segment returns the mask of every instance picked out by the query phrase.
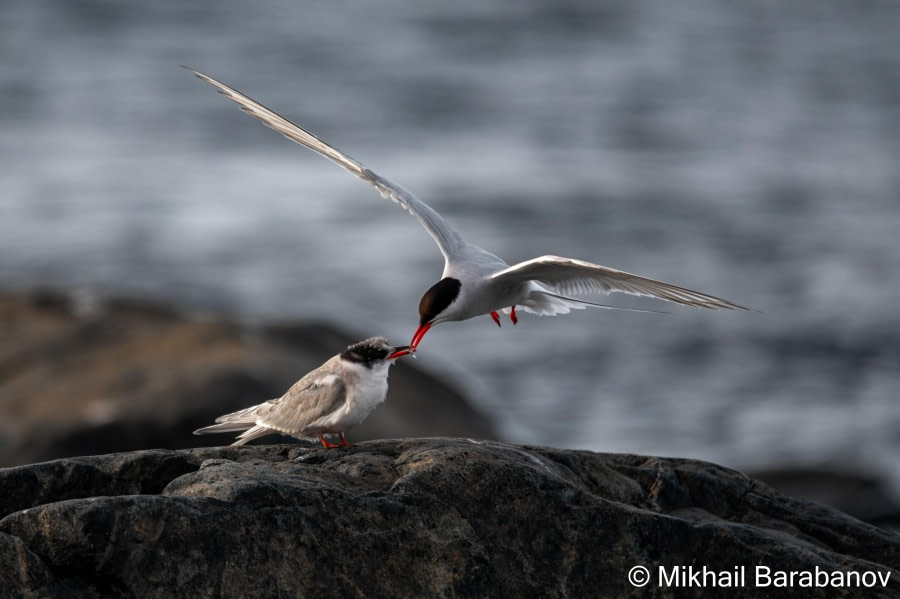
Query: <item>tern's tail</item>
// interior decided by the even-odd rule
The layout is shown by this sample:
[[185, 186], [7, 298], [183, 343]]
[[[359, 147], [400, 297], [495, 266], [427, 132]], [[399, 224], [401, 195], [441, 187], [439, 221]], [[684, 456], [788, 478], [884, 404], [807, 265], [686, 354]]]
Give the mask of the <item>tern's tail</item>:
[[216, 424], [198, 429], [192, 434], [197, 435], [231, 432], [245, 431], [256, 426], [256, 413], [260, 406], [257, 405], [224, 415], [215, 419]]
[[248, 422], [225, 422], [201, 428], [194, 431], [193, 435], [199, 435], [217, 433], [244, 431], [251, 428], [255, 425], [255, 422], [250, 421]]
[[252, 421], [237, 421], [233, 422], [225, 422], [213, 425], [196, 430], [193, 434], [198, 435], [217, 433], [244, 431], [232, 445], [236, 446], [244, 444], [254, 439], [276, 432], [262, 425], [258, 425]]

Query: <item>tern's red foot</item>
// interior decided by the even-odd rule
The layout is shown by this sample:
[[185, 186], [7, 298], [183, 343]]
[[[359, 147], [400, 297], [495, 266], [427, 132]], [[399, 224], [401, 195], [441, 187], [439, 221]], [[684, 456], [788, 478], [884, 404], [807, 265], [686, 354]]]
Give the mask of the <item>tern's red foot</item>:
[[348, 446], [348, 443], [346, 441], [342, 432], [339, 433], [340, 442], [340, 446], [345, 447], [343, 446]]
[[[323, 434], [319, 434], [318, 436], [324, 448], [328, 449], [341, 447], [340, 446], [340, 445], [328, 442], [325, 438]], [[341, 436], [342, 441], [343, 441], [343, 437]]]
[[515, 309], [516, 309], [515, 306], [511, 306], [511, 311], [509, 315], [510, 319], [514, 325], [516, 325], [518, 321], [518, 317], [517, 317]]
[[491, 313], [490, 311], [490, 315], [493, 320], [497, 325], [499, 328], [501, 325], [500, 318], [497, 312], [496, 311], [492, 311]]

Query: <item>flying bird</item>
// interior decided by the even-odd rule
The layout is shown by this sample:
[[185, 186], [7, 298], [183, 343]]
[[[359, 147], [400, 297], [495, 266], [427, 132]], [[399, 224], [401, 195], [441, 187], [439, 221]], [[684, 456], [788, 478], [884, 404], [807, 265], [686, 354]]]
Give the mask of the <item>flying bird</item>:
[[[216, 424], [193, 431], [195, 435], [243, 431], [232, 445], [242, 445], [252, 440], [266, 435], [279, 433], [301, 438], [318, 437], [325, 449], [347, 445], [344, 435], [345, 431], [361, 423], [385, 399], [388, 386], [388, 370], [396, 359], [410, 353], [409, 346], [393, 347], [384, 338], [374, 337], [352, 345], [300, 379], [282, 397], [216, 418]], [[326, 434], [339, 434], [340, 445], [331, 443], [324, 438]]]
[[623, 309], [574, 298], [571, 294], [590, 293], [605, 294], [616, 292], [649, 297], [694, 307], [713, 309], [749, 309], [732, 301], [585, 261], [552, 255], [546, 255], [512, 265], [481, 248], [465, 241], [436, 211], [399, 185], [375, 173], [358, 161], [331, 146], [312, 134], [245, 95], [220, 82], [195, 70], [185, 67], [202, 80], [214, 86], [227, 98], [238, 104], [242, 110], [289, 139], [327, 158], [376, 188], [382, 196], [397, 202], [417, 219], [435, 241], [445, 260], [445, 264], [441, 279], [424, 293], [419, 304], [419, 320], [410, 344], [410, 352], [414, 352], [425, 333], [434, 325], [445, 322], [466, 320], [481, 315], [489, 315], [500, 326], [499, 310], [507, 314], [514, 325], [518, 322], [517, 307], [538, 315], [554, 315], [588, 307]]

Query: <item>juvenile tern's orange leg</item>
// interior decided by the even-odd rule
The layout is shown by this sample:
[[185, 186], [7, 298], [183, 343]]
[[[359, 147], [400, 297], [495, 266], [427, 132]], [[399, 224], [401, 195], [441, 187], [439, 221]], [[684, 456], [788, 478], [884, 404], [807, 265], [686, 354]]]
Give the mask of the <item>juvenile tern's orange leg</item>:
[[325, 439], [324, 434], [319, 434], [318, 436], [324, 448], [328, 449], [335, 448], [339, 447], [339, 445], [335, 444], [329, 442]]

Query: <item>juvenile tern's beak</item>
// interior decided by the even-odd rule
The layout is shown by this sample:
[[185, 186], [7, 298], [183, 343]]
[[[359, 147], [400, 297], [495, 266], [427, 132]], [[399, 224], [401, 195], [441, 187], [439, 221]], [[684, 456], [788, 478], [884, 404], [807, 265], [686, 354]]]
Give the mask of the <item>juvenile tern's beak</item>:
[[432, 323], [428, 322], [418, 326], [415, 332], [409, 347], [411, 353], [415, 352], [419, 343], [424, 335], [432, 327]]
[[398, 358], [406, 355], [410, 355], [411, 351], [409, 346], [400, 346], [398, 347], [394, 347], [395, 351], [389, 355], [387, 359], [390, 360]]

